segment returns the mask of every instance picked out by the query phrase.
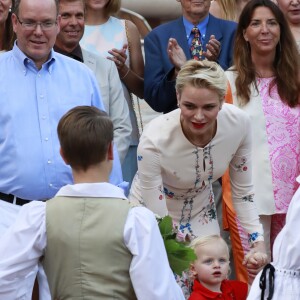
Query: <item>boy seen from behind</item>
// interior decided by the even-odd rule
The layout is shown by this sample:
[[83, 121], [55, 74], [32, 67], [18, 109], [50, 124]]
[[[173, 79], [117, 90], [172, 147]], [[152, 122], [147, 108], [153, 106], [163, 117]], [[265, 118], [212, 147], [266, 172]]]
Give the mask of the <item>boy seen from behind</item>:
[[108, 183], [113, 157], [113, 125], [107, 114], [94, 107], [80, 106], [72, 109], [62, 117], [58, 125], [58, 135], [61, 147], [61, 156], [72, 169], [74, 184], [62, 187], [54, 198], [46, 202], [35, 201], [22, 207], [16, 222], [4, 235], [0, 247], [0, 299], [18, 299], [30, 292], [22, 284], [22, 279], [31, 275], [37, 267], [39, 261], [43, 256], [43, 264], [47, 276], [52, 299], [84, 299], [141, 299], [145, 300], [164, 299], [184, 299], [181, 291], [175, 280], [169, 265], [163, 242], [153, 213], [143, 207], [131, 207], [121, 189]]

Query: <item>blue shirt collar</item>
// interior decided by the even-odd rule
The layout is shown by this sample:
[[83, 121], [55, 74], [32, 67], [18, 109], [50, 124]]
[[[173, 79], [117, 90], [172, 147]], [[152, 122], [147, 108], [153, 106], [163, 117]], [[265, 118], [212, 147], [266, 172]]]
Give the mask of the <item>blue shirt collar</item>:
[[[36, 69], [35, 63], [21, 51], [17, 44], [17, 41], [15, 41], [12, 51], [13, 51], [13, 54], [17, 60], [20, 64], [23, 69], [24, 67], [25, 75], [28, 67], [32, 67]], [[49, 73], [51, 73], [52, 69], [52, 66], [55, 60], [55, 53], [52, 48], [49, 57], [49, 59], [43, 64]]]
[[[202, 39], [204, 40], [206, 33], [206, 29], [209, 19], [209, 13], [206, 18], [199, 23], [198, 22], [197, 26], [200, 31]], [[189, 40], [191, 33], [192, 28], [195, 26], [195, 25], [190, 22], [183, 16], [183, 23], [185, 28], [187, 40]]]

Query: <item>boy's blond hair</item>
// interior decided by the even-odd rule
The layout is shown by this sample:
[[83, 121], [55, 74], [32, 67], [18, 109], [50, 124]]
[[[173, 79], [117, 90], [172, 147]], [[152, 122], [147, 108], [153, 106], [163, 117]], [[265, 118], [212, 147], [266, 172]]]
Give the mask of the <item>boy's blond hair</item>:
[[193, 239], [191, 243], [190, 242], [190, 246], [193, 250], [197, 250], [195, 249], [200, 246], [200, 247], [205, 245], [209, 243], [214, 241], [218, 241], [224, 244], [224, 245], [227, 250], [228, 258], [229, 260], [229, 249], [227, 244], [223, 238], [221, 236], [217, 235], [208, 235], [210, 236], [200, 237]]

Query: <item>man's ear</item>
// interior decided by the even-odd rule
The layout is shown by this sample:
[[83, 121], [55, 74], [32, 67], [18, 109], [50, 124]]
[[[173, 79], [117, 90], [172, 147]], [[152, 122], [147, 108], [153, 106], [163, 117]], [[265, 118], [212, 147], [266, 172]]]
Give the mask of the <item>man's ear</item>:
[[65, 164], [69, 165], [69, 164], [66, 158], [65, 157], [64, 153], [61, 147], [60, 146], [60, 150], [59, 151], [62, 158], [65, 163]]
[[114, 160], [113, 147], [113, 142], [111, 142], [108, 147], [107, 156], [109, 160]]
[[61, 25], [60, 22], [61, 24], [61, 15], [58, 15], [57, 18], [57, 36], [59, 34]]
[[13, 13], [11, 16], [11, 17], [13, 28], [14, 33], [16, 33], [17, 29], [16, 30], [18, 22], [16, 15]]

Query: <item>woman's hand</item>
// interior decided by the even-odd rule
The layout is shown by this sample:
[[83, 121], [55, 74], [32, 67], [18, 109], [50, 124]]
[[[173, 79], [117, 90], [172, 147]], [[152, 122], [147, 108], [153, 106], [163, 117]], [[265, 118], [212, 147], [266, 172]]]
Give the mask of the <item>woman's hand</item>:
[[[106, 58], [108, 59], [114, 62], [115, 62], [117, 68], [119, 72], [119, 73], [126, 68], [126, 71], [128, 71], [127, 70], [126, 66], [125, 68], [124, 68], [127, 57], [126, 51], [128, 46], [125, 43], [122, 49], [118, 49], [114, 48], [108, 51], [109, 54], [111, 54], [111, 56]], [[120, 76], [122, 75], [121, 73]]]
[[264, 242], [260, 241], [255, 243], [254, 244], [252, 248], [246, 255], [244, 259], [243, 264], [247, 269], [249, 277], [249, 283], [250, 285], [253, 281], [255, 277], [260, 271], [269, 261], [268, 257], [266, 253], [265, 246]]

